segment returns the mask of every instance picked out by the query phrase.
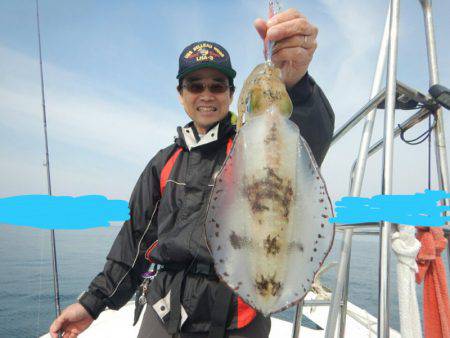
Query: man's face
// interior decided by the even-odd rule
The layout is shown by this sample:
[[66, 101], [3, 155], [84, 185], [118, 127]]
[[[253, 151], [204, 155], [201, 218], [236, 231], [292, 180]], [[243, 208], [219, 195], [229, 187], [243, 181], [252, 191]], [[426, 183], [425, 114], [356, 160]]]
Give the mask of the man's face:
[[[201, 93], [192, 93], [185, 87], [181, 87], [179, 99], [186, 112], [193, 121], [199, 133], [204, 134], [212, 125], [221, 120], [227, 115], [232, 99], [232, 94], [229, 87], [224, 93], [211, 93], [207, 86]], [[183, 80], [182, 86], [185, 86], [191, 83], [202, 83], [208, 85], [215, 83], [222, 83], [228, 86], [229, 82], [227, 76], [215, 69], [211, 68], [204, 68], [188, 74]]]

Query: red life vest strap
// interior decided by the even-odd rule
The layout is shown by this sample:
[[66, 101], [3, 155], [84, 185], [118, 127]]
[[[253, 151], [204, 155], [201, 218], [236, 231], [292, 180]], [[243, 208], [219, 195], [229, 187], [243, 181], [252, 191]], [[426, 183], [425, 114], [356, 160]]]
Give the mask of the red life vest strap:
[[246, 326], [251, 323], [256, 316], [256, 310], [255, 310], [244, 302], [241, 297], [238, 296], [237, 303], [237, 329], [242, 328]]
[[160, 187], [161, 197], [165, 189], [166, 184], [177, 158], [182, 150], [181, 146], [169, 159], [164, 166], [161, 172], [160, 181]]
[[227, 144], [226, 151], [227, 157], [230, 154], [233, 143], [233, 140], [230, 138], [229, 137]]
[[[178, 157], [182, 150], [181, 146], [175, 152], [169, 159], [164, 166], [161, 172], [160, 181], [160, 185], [161, 197], [163, 193], [171, 172]], [[233, 141], [230, 137], [227, 142], [226, 151], [226, 153], [228, 156], [230, 152], [233, 144]]]
[[158, 241], [157, 239], [156, 241], [152, 243], [150, 247], [146, 250], [145, 257], [145, 259], [149, 261], [150, 263], [154, 263], [150, 256], [151, 253], [154, 248], [157, 247]]

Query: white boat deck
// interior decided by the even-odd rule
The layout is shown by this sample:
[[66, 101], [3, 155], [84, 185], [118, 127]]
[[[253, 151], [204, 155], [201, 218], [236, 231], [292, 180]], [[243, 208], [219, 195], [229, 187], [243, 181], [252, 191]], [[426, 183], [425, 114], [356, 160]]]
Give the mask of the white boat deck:
[[[131, 338], [137, 336], [143, 315], [141, 315], [141, 319], [134, 328], [132, 324], [134, 312], [134, 302], [130, 302], [118, 311], [108, 310], [104, 311], [88, 330], [79, 336], [81, 338]], [[345, 337], [353, 338], [358, 337], [376, 337], [377, 323], [376, 318], [349, 302], [347, 307], [346, 332]], [[309, 318], [310, 325], [302, 326], [300, 330], [300, 337], [316, 338], [320, 337], [324, 337], [328, 312], [328, 306], [318, 306], [316, 307], [304, 307], [303, 315]], [[272, 317], [272, 326], [270, 338], [290, 338], [292, 333], [292, 323], [276, 318]], [[394, 338], [401, 337], [397, 331], [391, 329], [390, 337]], [[315, 298], [315, 294], [311, 292], [306, 296], [309, 300]], [[50, 338], [48, 334], [40, 338]]]

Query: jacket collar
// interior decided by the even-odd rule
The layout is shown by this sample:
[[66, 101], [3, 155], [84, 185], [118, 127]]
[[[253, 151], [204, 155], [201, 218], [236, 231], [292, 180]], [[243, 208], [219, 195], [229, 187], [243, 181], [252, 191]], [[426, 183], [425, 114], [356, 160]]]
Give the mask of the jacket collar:
[[236, 131], [235, 126], [235, 116], [230, 111], [226, 117], [222, 120], [218, 122], [210, 128], [208, 132], [200, 138], [198, 133], [192, 120], [188, 124], [183, 127], [177, 127], [178, 136], [175, 141], [178, 145], [189, 150], [209, 144], [215, 144], [219, 141], [226, 140], [230, 137], [234, 135]]

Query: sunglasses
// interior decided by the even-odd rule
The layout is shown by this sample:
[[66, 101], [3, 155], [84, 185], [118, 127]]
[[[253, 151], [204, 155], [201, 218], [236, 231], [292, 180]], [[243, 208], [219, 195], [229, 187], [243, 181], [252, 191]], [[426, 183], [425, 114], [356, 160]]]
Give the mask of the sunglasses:
[[226, 92], [229, 88], [234, 88], [233, 86], [229, 86], [228, 84], [218, 82], [209, 84], [207, 84], [200, 82], [191, 82], [193, 83], [188, 83], [181, 86], [182, 88], [186, 88], [189, 92], [196, 94], [199, 94], [203, 92], [207, 87], [210, 93], [217, 94]]

